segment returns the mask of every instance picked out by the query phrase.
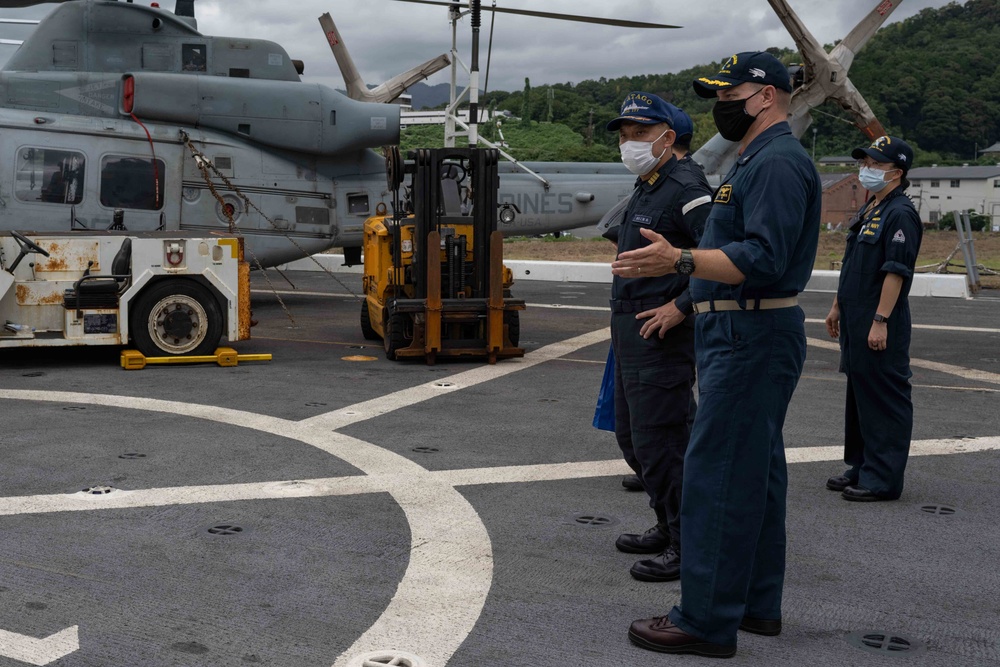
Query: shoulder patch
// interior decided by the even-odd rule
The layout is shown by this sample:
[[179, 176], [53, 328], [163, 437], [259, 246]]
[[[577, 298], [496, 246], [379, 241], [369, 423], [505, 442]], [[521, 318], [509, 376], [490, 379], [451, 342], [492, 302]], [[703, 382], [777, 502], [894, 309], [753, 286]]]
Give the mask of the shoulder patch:
[[732, 186], [727, 184], [720, 187], [716, 194], [714, 201], [716, 203], [729, 203], [731, 198]]
[[892, 243], [905, 243], [906, 239], [904, 233], [900, 228], [894, 235], [892, 239]]
[[712, 200], [710, 196], [706, 195], [695, 199], [689, 202], [683, 206], [681, 211], [682, 215], [685, 215], [692, 210], [704, 204], [711, 203]]

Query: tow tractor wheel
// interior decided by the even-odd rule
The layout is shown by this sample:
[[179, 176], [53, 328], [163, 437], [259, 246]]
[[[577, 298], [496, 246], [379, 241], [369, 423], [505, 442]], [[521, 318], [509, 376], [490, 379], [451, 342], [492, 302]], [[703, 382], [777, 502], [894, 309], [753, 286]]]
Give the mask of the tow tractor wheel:
[[180, 280], [169, 280], [154, 285], [140, 296], [131, 320], [132, 337], [136, 347], [146, 356], [206, 355], [214, 352], [222, 338], [223, 318], [218, 303], [208, 290], [195, 282]]
[[380, 337], [376, 331], [372, 328], [367, 298], [364, 298], [361, 302], [360, 324], [363, 336], [365, 340], [378, 340]]

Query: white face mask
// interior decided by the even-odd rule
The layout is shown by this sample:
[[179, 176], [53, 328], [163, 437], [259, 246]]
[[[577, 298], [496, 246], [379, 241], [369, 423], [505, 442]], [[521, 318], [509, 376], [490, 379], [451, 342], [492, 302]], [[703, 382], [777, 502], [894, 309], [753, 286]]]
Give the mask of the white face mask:
[[880, 192], [887, 184], [885, 178], [886, 172], [866, 166], [862, 166], [859, 170], [859, 180], [864, 188], [872, 192]]
[[666, 152], [666, 146], [659, 156], [652, 155], [652, 145], [669, 131], [669, 128], [651, 142], [641, 141], [626, 141], [620, 145], [621, 159], [629, 171], [637, 176], [641, 176], [652, 171]]

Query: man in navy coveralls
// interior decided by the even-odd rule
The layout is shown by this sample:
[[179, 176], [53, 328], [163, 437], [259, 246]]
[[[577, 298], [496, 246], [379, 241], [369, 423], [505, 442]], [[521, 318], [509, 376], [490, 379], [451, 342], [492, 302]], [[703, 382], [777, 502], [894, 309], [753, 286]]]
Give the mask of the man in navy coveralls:
[[685, 462], [681, 517], [684, 556], [681, 569], [681, 602], [668, 616], [634, 621], [628, 634], [632, 642], [649, 650], [730, 658], [736, 653], [737, 629], [767, 635], [780, 634], [785, 557], [785, 515], [787, 476], [782, 429], [787, 407], [802, 370], [806, 349], [803, 313], [796, 300], [812, 273], [819, 232], [821, 185], [815, 166], [786, 123], [791, 90], [787, 68], [767, 52], [746, 52], [728, 58], [719, 72], [693, 82], [698, 95], [718, 98], [712, 114], [723, 138], [740, 143], [740, 156], [720, 185], [698, 250], [680, 250], [655, 233], [642, 232], [651, 245], [621, 255], [612, 265], [614, 275], [630, 277], [676, 273], [692, 275], [690, 289], [695, 306], [699, 405]]

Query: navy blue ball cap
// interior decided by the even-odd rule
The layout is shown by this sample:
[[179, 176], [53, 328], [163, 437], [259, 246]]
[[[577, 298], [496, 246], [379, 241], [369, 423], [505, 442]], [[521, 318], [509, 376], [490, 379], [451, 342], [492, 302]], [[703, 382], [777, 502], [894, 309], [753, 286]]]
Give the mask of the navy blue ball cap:
[[887, 135], [876, 138], [868, 148], [857, 148], [852, 151], [852, 157], [856, 159], [862, 159], [867, 156], [881, 163], [890, 163], [901, 169], [908, 170], [912, 167], [913, 157], [913, 150], [906, 142], [901, 139]]
[[666, 123], [673, 126], [673, 116], [666, 102], [656, 95], [639, 91], [635, 91], [628, 94], [622, 104], [619, 117], [609, 122], [605, 128], [609, 131], [618, 131], [623, 121], [627, 120], [642, 124], [651, 124]]
[[702, 77], [692, 82], [695, 92], [703, 98], [714, 98], [718, 90], [729, 88], [748, 82], [752, 82], [770, 85], [787, 92], [792, 92], [790, 76], [786, 67], [774, 56], [767, 52], [743, 52], [734, 55], [725, 60], [717, 73], [709, 77]]
[[667, 102], [666, 105], [670, 111], [673, 119], [671, 126], [674, 130], [679, 140], [687, 135], [693, 135], [693, 122], [690, 116], [680, 108]]

